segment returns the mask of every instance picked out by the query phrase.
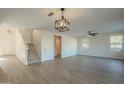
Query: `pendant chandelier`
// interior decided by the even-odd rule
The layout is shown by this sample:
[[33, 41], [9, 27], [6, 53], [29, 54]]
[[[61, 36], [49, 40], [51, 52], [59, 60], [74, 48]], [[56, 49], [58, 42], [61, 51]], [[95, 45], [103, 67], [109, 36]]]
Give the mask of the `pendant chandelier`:
[[69, 29], [70, 25], [69, 21], [65, 18], [64, 17], [63, 13], [65, 9], [63, 8], [61, 8], [62, 16], [60, 20], [56, 20], [55, 23], [55, 29], [60, 32], [65, 32], [71, 30]]

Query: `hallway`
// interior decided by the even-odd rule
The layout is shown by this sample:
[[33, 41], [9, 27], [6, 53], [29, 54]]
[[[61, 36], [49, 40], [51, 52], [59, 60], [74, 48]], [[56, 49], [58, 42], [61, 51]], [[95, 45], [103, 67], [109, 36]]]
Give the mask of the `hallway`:
[[122, 60], [110, 59], [95, 57], [85, 56], [81, 56], [77, 55], [79, 56], [74, 56], [60, 59], [58, 58], [52, 61], [48, 61], [41, 63], [30, 65], [26, 66], [22, 63], [14, 56], [12, 56], [0, 57], [0, 83], [41, 83], [51, 83], [49, 84], [64, 83], [66, 84], [71, 83], [76, 83], [74, 84], [81, 83], [79, 84], [86, 83], [96, 83], [94, 84], [101, 83], [124, 83], [124, 61]]

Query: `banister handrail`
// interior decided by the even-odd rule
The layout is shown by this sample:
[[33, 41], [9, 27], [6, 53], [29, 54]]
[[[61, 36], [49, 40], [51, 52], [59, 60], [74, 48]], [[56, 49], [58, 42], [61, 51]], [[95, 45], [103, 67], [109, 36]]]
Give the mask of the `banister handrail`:
[[28, 51], [29, 47], [27, 42], [25, 42], [24, 37], [22, 34], [21, 34], [25, 47]]

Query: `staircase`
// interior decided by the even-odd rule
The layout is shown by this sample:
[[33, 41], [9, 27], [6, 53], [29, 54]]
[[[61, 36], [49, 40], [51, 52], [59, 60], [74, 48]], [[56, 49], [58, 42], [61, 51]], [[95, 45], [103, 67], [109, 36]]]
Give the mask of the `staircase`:
[[39, 55], [38, 55], [36, 50], [35, 49], [33, 44], [32, 43], [28, 43], [29, 50], [28, 51], [28, 62], [29, 64], [36, 63], [40, 63], [41, 61]]

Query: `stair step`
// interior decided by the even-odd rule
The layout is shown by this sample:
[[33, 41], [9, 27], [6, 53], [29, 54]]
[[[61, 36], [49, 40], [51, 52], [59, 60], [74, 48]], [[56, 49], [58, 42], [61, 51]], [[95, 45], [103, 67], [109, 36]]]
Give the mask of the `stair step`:
[[29, 64], [37, 63], [41, 62], [40, 58], [33, 44], [31, 43], [28, 44], [29, 49], [28, 52], [28, 60]]
[[33, 59], [34, 58], [41, 58], [38, 56], [28, 56], [28, 57]]
[[30, 50], [27, 52], [36, 52], [36, 50]]
[[28, 54], [38, 54], [35, 52], [28, 52]]
[[30, 50], [32, 49], [27, 50], [30, 52], [31, 51], [35, 51], [36, 53], [36, 50], [34, 49]]
[[36, 61], [29, 61], [29, 64], [40, 63], [42, 61], [38, 60], [34, 60]]
[[41, 59], [37, 56], [29, 56], [28, 59], [30, 60], [34, 60]]
[[28, 57], [36, 57], [34, 56], [40, 57], [36, 54], [29, 54]]
[[32, 59], [28, 59], [28, 61], [36, 61], [41, 59], [38, 58], [34, 59], [36, 58]]
[[34, 60], [40, 60], [40, 58], [30, 58], [28, 59], [29, 61]]
[[32, 51], [28, 52], [28, 54], [37, 54], [37, 52], [35, 51]]
[[40, 59], [40, 57], [38, 56], [28, 56], [28, 59]]

